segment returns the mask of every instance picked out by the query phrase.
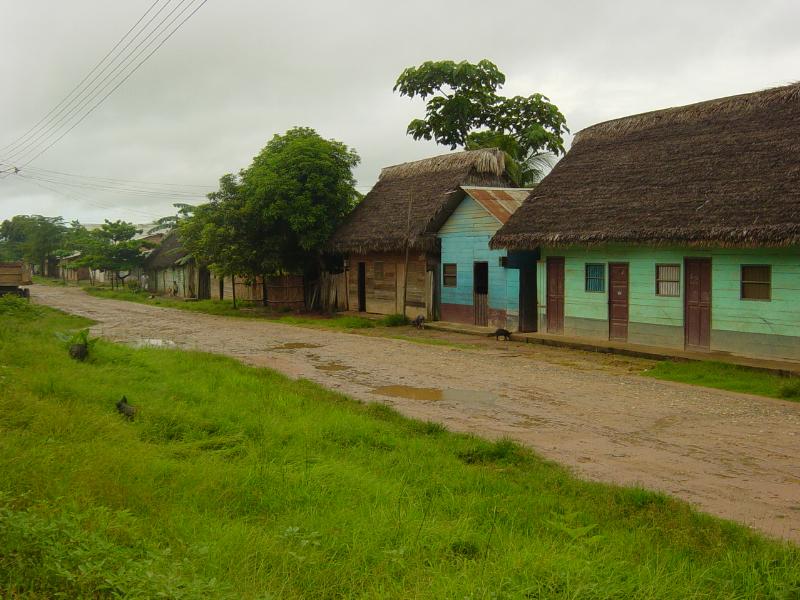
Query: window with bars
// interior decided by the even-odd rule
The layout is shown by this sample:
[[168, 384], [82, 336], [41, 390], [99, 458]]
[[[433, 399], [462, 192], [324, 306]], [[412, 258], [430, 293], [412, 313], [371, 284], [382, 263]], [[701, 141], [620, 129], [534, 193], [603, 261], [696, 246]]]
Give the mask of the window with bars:
[[453, 263], [443, 264], [443, 283], [444, 287], [457, 287], [457, 265]]
[[680, 264], [658, 264], [656, 267], [656, 295], [660, 296], [675, 297], [680, 296]]
[[384, 262], [374, 262], [373, 267], [373, 274], [375, 280], [384, 280]]
[[746, 300], [758, 300], [767, 301], [771, 300], [771, 266], [767, 265], [741, 265], [741, 299]]
[[585, 292], [605, 292], [605, 264], [595, 264], [587, 263], [585, 266]]

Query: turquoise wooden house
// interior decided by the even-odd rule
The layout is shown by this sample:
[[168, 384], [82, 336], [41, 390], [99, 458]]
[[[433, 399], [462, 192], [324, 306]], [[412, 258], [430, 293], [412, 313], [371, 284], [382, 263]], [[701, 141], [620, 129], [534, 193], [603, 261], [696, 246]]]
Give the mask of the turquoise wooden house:
[[578, 133], [570, 150], [490, 242], [494, 249], [537, 250], [537, 307], [540, 331], [556, 335], [611, 340], [671, 348], [713, 351], [776, 359], [800, 360], [800, 84], [603, 122]]
[[531, 189], [460, 186], [464, 193], [461, 201], [439, 230], [437, 234], [441, 244], [441, 288], [440, 311], [441, 319], [446, 321], [505, 328], [516, 331], [519, 327], [519, 302], [520, 272], [509, 265], [507, 253], [504, 249], [489, 249], [489, 241], [495, 233], [521, 205]]

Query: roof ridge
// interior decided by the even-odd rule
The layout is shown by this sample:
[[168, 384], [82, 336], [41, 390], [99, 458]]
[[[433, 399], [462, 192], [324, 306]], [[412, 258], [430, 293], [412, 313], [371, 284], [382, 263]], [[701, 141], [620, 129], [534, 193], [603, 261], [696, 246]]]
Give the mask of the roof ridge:
[[604, 121], [590, 126], [578, 132], [575, 136], [574, 143], [605, 137], [611, 139], [631, 132], [669, 123], [683, 123], [716, 114], [756, 110], [770, 104], [800, 101], [800, 82], [795, 82], [787, 85], [697, 102], [684, 105], [660, 109]]

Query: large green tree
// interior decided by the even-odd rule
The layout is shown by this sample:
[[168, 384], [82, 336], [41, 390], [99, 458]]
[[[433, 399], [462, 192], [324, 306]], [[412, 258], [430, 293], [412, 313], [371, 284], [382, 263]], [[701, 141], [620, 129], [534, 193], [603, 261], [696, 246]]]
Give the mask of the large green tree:
[[7, 260], [25, 260], [32, 264], [38, 265], [42, 274], [46, 272], [46, 265], [49, 260], [58, 256], [59, 251], [62, 247], [67, 227], [62, 217], [47, 217], [39, 215], [16, 215], [12, 219], [4, 221], [0, 226], [0, 256]]
[[355, 151], [338, 141], [324, 138], [311, 128], [299, 127], [273, 137], [254, 159], [251, 165], [237, 174], [227, 174], [221, 178], [218, 191], [209, 195], [209, 203], [196, 207], [193, 216], [180, 222], [179, 229], [183, 242], [193, 255], [219, 273], [225, 275], [239, 275], [252, 278], [284, 272], [302, 272], [308, 275], [319, 269], [323, 248], [333, 232], [360, 199], [352, 170], [360, 161]]
[[118, 281], [124, 282], [127, 277], [136, 269], [142, 266], [144, 262], [147, 245], [135, 237], [142, 232], [134, 224], [122, 221], [110, 221], [106, 220], [101, 227], [91, 230], [87, 230], [78, 224], [73, 224], [69, 237], [71, 243], [69, 249], [82, 253], [76, 264], [87, 267], [93, 270], [101, 270], [112, 274], [112, 285]]
[[459, 147], [469, 149], [497, 147], [506, 152], [509, 160], [509, 172], [518, 185], [531, 185], [539, 180], [549, 166], [550, 158], [564, 153], [564, 134], [569, 132], [565, 118], [556, 106], [540, 93], [524, 96], [505, 97], [497, 93], [507, 79], [494, 63], [483, 59], [477, 63], [446, 61], [428, 61], [418, 66], [405, 69], [398, 78], [394, 88], [401, 96], [418, 97], [426, 101], [426, 118], [411, 120], [406, 132], [415, 139], [433, 140], [452, 149]]

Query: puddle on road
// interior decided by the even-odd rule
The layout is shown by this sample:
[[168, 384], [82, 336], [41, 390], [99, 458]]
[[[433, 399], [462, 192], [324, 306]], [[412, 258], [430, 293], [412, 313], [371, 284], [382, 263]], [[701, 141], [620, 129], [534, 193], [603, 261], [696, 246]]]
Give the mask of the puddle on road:
[[385, 396], [427, 401], [440, 401], [463, 402], [471, 403], [476, 402], [493, 402], [497, 399], [494, 394], [482, 391], [471, 390], [428, 388], [415, 387], [402, 385], [390, 385], [375, 388], [371, 390], [374, 393]]
[[324, 371], [333, 372], [342, 371], [350, 369], [350, 366], [335, 362], [329, 362], [315, 365], [316, 369]]
[[154, 347], [159, 348], [172, 348], [176, 347], [176, 343], [172, 340], [168, 340], [155, 338], [145, 338], [132, 342], [132, 346], [136, 348]]
[[288, 350], [299, 349], [309, 349], [322, 347], [318, 344], [302, 343], [287, 343], [271, 348], [274, 350], [280, 350], [284, 349]]

